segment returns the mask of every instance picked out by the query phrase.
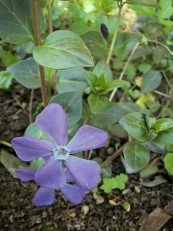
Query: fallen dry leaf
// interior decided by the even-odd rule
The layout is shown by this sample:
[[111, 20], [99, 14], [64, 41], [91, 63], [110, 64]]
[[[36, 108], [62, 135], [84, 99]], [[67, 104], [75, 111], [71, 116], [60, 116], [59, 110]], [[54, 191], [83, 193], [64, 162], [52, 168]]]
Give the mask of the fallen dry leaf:
[[168, 222], [171, 217], [171, 216], [167, 214], [164, 210], [160, 208], [156, 208], [153, 212], [149, 214], [145, 221], [142, 225], [140, 229], [138, 230], [141, 231], [150, 231], [148, 230], [155, 231], [160, 231], [163, 226]]
[[154, 187], [167, 182], [167, 181], [163, 176], [159, 175], [155, 177], [153, 181], [146, 181], [140, 182], [141, 185], [147, 187]]

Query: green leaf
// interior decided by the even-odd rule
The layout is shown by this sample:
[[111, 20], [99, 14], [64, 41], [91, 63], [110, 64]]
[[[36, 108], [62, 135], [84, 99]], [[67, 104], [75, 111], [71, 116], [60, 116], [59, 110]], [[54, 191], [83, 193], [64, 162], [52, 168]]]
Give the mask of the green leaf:
[[11, 73], [10, 73], [7, 71], [0, 71], [0, 89], [8, 89], [10, 86], [12, 82], [12, 77]]
[[38, 139], [49, 140], [48, 136], [44, 133], [43, 132], [37, 125], [38, 124], [32, 123], [26, 128], [24, 135], [29, 137], [33, 137]]
[[107, 81], [111, 81], [112, 79], [112, 72], [109, 65], [104, 61], [102, 60], [98, 62], [94, 68], [92, 72], [98, 77], [103, 76], [105, 77], [103, 78]]
[[128, 201], [124, 201], [126, 202], [123, 202], [122, 206], [126, 212], [130, 212], [131, 208], [131, 206], [129, 202]]
[[22, 85], [27, 88], [31, 89], [35, 89], [40, 87], [39, 70], [38, 64], [31, 58], [29, 58], [27, 59], [22, 61], [14, 64], [8, 67], [7, 70], [12, 74], [13, 78], [17, 81]]
[[104, 129], [112, 127], [112, 124], [116, 123], [126, 114], [132, 111], [138, 110], [138, 106], [132, 103], [118, 103], [110, 102], [108, 98], [105, 96], [94, 95], [90, 95], [88, 98], [88, 102], [92, 113], [91, 120], [92, 124], [97, 127], [104, 128]]
[[129, 4], [143, 6], [154, 7], [158, 7], [157, 1], [155, 0], [127, 0], [128, 5]]
[[159, 71], [151, 70], [149, 71], [145, 74], [144, 73], [144, 77], [143, 79], [141, 88], [142, 92], [146, 93], [147, 92], [153, 91], [154, 90], [161, 84], [162, 76], [160, 72]]
[[122, 161], [126, 170], [127, 173], [133, 173], [137, 172], [142, 169], [149, 163], [150, 159], [150, 154], [149, 149], [145, 147], [140, 144], [132, 142], [130, 143], [125, 144], [123, 149], [124, 157], [122, 157]]
[[94, 125], [102, 128], [106, 128], [111, 126], [114, 123], [118, 122], [120, 118], [124, 115], [124, 111], [118, 104], [111, 102], [110, 103], [108, 99], [106, 96], [90, 95], [88, 98], [88, 102], [92, 113], [92, 117], [91, 120]]
[[167, 153], [164, 158], [163, 160], [165, 169], [167, 170], [170, 175], [173, 175], [173, 153]]
[[14, 178], [18, 178], [16, 174], [16, 171], [17, 169], [27, 167], [26, 163], [23, 162], [16, 157], [12, 154], [8, 153], [4, 151], [1, 151], [0, 156], [0, 161], [5, 168], [9, 171]]
[[[26, 43], [30, 41], [34, 41], [33, 28], [32, 12], [32, 8], [31, 1], [29, 0], [0, 0], [0, 38], [5, 41], [8, 42], [15, 44], [19, 44]], [[42, 19], [41, 14], [39, 11], [39, 21], [41, 22], [41, 26], [43, 23], [43, 17]]]
[[159, 3], [158, 15], [159, 19], [167, 19], [172, 15], [173, 9], [173, 4], [172, 0], [165, 0], [167, 1], [163, 0], [160, 0]]
[[36, 159], [31, 161], [30, 168], [34, 170], [38, 170], [45, 164], [45, 160], [44, 159], [40, 157], [41, 158]]
[[160, 118], [162, 119], [158, 119], [155, 123], [154, 127], [157, 133], [158, 132], [159, 132], [167, 130], [171, 128], [173, 128], [173, 119], [167, 118]]
[[126, 184], [128, 180], [128, 176], [125, 174], [120, 173], [122, 174], [115, 176], [117, 177], [107, 178], [103, 178], [103, 186], [102, 184], [101, 189], [103, 189], [105, 193], [109, 193], [114, 189], [118, 189], [123, 190], [125, 188], [125, 184]]
[[82, 94], [79, 92], [66, 92], [68, 93], [63, 93], [56, 96], [50, 101], [52, 102], [59, 103], [63, 108], [67, 116], [68, 122], [69, 127], [71, 127], [77, 123], [81, 117], [82, 111]]
[[125, 72], [126, 76], [127, 74], [127, 79], [129, 80], [133, 80], [136, 74], [136, 70], [135, 65], [130, 63], [130, 65], [129, 63]]
[[56, 69], [66, 69], [76, 67], [91, 67], [94, 65], [93, 60], [89, 51], [82, 39], [76, 34], [73, 32], [64, 30], [60, 30], [58, 31], [52, 32], [46, 39], [42, 46], [35, 47], [33, 53], [34, 59], [41, 65], [49, 68]]
[[11, 51], [7, 51], [2, 49], [2, 51], [0, 48], [0, 56], [1, 60], [6, 67], [15, 63], [19, 61], [20, 59], [16, 56], [14, 54], [13, 55]]
[[59, 70], [57, 76], [58, 74], [58, 80], [59, 80], [57, 85], [57, 89], [59, 93], [63, 93], [71, 91], [84, 91], [88, 86], [88, 84], [86, 80], [86, 71], [81, 67], [75, 67], [77, 68], [73, 68], [65, 70]]
[[101, 33], [99, 33], [95, 31], [89, 31], [82, 35], [81, 36], [84, 41], [94, 57], [96, 57], [100, 59], [100, 57], [104, 58], [104, 57], [106, 58], [108, 50], [107, 46], [106, 46], [105, 42], [100, 34]]
[[148, 131], [145, 120], [144, 115], [143, 113], [138, 112], [134, 112], [126, 115], [119, 121], [120, 125], [127, 131], [129, 135], [133, 137], [135, 139], [142, 142], [146, 141], [148, 138]]
[[158, 133], [157, 137], [155, 138], [153, 142], [165, 148], [170, 151], [172, 149], [173, 152], [173, 145], [172, 147], [173, 141], [172, 143], [173, 139], [173, 130], [169, 130], [167, 131], [163, 131]]
[[87, 80], [90, 87], [93, 92], [93, 93], [100, 94], [105, 94], [112, 90], [116, 88], [126, 88], [130, 87], [130, 86], [129, 82], [122, 80], [108, 80], [102, 75], [98, 77], [94, 74], [91, 72], [87, 72]]

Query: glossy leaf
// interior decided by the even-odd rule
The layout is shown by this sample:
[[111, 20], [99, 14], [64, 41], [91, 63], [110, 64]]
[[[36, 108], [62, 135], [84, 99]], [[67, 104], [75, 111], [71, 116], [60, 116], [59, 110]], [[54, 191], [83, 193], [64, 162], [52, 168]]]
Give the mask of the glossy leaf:
[[144, 78], [143, 79], [141, 88], [142, 92], [146, 92], [144, 93], [149, 92], [155, 90], [161, 83], [162, 77], [160, 72], [159, 71], [151, 70], [149, 71], [148, 72], [144, 74]]
[[76, 34], [73, 32], [64, 30], [60, 30], [58, 31], [52, 32], [46, 39], [42, 46], [35, 47], [33, 53], [34, 59], [41, 65], [49, 68], [56, 69], [66, 69], [76, 67], [91, 67], [94, 65], [93, 60], [89, 51], [82, 39]]
[[105, 79], [105, 80], [110, 81], [112, 80], [112, 73], [110, 67], [105, 61], [102, 60], [98, 62], [94, 68], [92, 72], [98, 77], [102, 76], [103, 75]]
[[147, 140], [148, 132], [146, 124], [144, 120], [143, 114], [138, 112], [133, 112], [135, 113], [130, 113], [126, 115], [120, 120], [120, 124], [128, 133], [131, 136], [137, 140], [142, 142]]
[[0, 71], [0, 89], [8, 89], [10, 86], [12, 82], [12, 77], [11, 73], [10, 73], [7, 71]]
[[[26, 43], [30, 41], [34, 41], [33, 29], [32, 10], [31, 1], [25, 0], [0, 0], [0, 38], [5, 41], [8, 42], [15, 44], [19, 44]], [[41, 22], [41, 26], [43, 24], [43, 20], [40, 11], [39, 14], [39, 21]]]
[[35, 89], [40, 87], [39, 70], [38, 64], [32, 58], [28, 58], [28, 59], [21, 61], [10, 66], [7, 69], [12, 75], [14, 79], [20, 83], [22, 85], [27, 88], [31, 89]]
[[127, 175], [121, 173], [121, 174], [111, 178], [103, 178], [103, 186], [102, 184], [101, 189], [103, 189], [105, 193], [109, 193], [114, 189], [118, 189], [123, 190], [125, 187], [126, 182], [127, 184], [128, 179]]
[[150, 153], [148, 149], [140, 144], [131, 142], [132, 143], [128, 143], [124, 146], [123, 150], [124, 156], [123, 154], [122, 161], [123, 163], [127, 173], [133, 173], [137, 172], [142, 169], [149, 163], [150, 159]]
[[16, 174], [16, 171], [17, 169], [27, 167], [26, 163], [23, 162], [16, 157], [14, 155], [4, 151], [3, 150], [0, 154], [0, 161], [2, 164], [10, 173], [14, 178], [18, 178]]
[[73, 68], [65, 70], [59, 70], [57, 74], [58, 78], [58, 80], [57, 89], [59, 93], [63, 93], [73, 91], [82, 91], [88, 87], [88, 84], [86, 80], [86, 71], [81, 67], [76, 67], [78, 68]]
[[58, 104], [62, 105], [67, 116], [68, 122], [68, 126], [71, 127], [77, 123], [81, 117], [82, 109], [82, 94], [79, 92], [68, 92], [60, 94], [59, 95], [54, 97], [51, 101], [52, 102], [58, 103]]
[[173, 128], [173, 119], [167, 118], [160, 118], [162, 119], [158, 119], [155, 123], [154, 127], [155, 127], [156, 132], [159, 132], [167, 130]]
[[173, 175], [173, 153], [167, 153], [164, 158], [163, 160], [165, 169], [167, 170], [170, 175]]
[[102, 128], [108, 128], [112, 127], [112, 124], [116, 123], [126, 114], [132, 111], [138, 110], [138, 106], [131, 103], [118, 103], [110, 102], [108, 98], [105, 96], [94, 95], [90, 95], [88, 98], [88, 102], [92, 113], [91, 120], [91, 121], [95, 127], [96, 126]]

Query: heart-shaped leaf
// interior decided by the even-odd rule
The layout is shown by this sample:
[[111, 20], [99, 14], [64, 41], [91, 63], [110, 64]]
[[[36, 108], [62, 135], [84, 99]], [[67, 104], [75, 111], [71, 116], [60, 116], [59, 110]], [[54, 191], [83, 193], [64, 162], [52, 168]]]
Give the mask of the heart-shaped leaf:
[[31, 89], [35, 89], [40, 87], [39, 70], [38, 64], [32, 58], [28, 58], [28, 59], [21, 61], [10, 66], [7, 69], [12, 75], [14, 79], [20, 83], [22, 85], [27, 88]]
[[142, 169], [149, 163], [150, 159], [150, 154], [149, 149], [148, 149], [142, 145], [137, 143], [132, 142], [126, 144], [123, 149], [124, 157], [122, 157], [122, 161], [127, 172], [128, 173], [133, 173], [137, 172]]
[[66, 112], [68, 121], [68, 125], [70, 128], [76, 124], [79, 120], [81, 118], [82, 110], [82, 94], [79, 92], [68, 92], [60, 94], [59, 95], [54, 97], [51, 102], [59, 103], [63, 107], [65, 112]]
[[33, 51], [34, 59], [41, 65], [49, 68], [58, 69], [66, 69], [76, 67], [90, 67], [94, 65], [93, 60], [89, 51], [82, 39], [81, 39], [79, 35], [78, 35], [73, 32], [64, 30], [60, 30], [58, 31], [52, 32], [46, 39], [42, 46], [37, 46], [39, 47], [34, 48], [34, 53]]
[[[0, 0], [0, 38], [5, 41], [14, 44], [21, 44], [26, 43], [30, 41], [34, 41], [33, 29], [32, 8], [31, 1], [29, 0]], [[39, 20], [41, 27], [43, 24], [43, 19], [41, 14], [39, 11]]]

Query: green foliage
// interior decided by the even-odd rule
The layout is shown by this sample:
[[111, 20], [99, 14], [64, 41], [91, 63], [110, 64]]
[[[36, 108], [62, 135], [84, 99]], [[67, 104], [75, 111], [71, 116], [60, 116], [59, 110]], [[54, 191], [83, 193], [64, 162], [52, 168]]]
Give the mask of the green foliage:
[[154, 90], [160, 85], [162, 80], [162, 76], [160, 72], [155, 70], [152, 70], [148, 71], [148, 72], [144, 74], [144, 78], [143, 79], [141, 88], [142, 92], [146, 93], [147, 92], [153, 91]]
[[0, 89], [8, 89], [10, 86], [12, 82], [12, 75], [7, 71], [0, 71]]
[[42, 139], [44, 140], [48, 139], [47, 135], [43, 133], [43, 132], [35, 123], [31, 123], [26, 129], [24, 135], [29, 137], [33, 137], [38, 139]]
[[35, 89], [40, 87], [41, 85], [40, 86], [39, 72], [39, 68], [36, 62], [31, 58], [29, 58], [14, 64], [8, 67], [7, 70], [11, 73], [12, 77], [22, 85], [27, 88], [31, 89]]
[[160, 118], [162, 119], [158, 119], [155, 123], [154, 127], [156, 131], [156, 132], [160, 132], [171, 129], [172, 127], [173, 129], [173, 119], [167, 118]]
[[50, 101], [62, 105], [67, 116], [68, 122], [68, 126], [71, 127], [75, 125], [79, 120], [81, 118], [82, 110], [82, 94], [79, 92], [65, 92], [67, 93], [63, 93], [56, 96]]
[[[158, 153], [160, 158], [165, 155], [163, 160], [165, 168], [169, 174], [173, 174], [172, 166], [173, 138], [173, 111], [171, 101], [173, 95], [172, 90], [173, 84], [171, 79], [173, 72], [172, 52], [173, 40], [172, 28], [173, 24], [172, 20], [173, 4], [172, 0], [127, 0], [126, 8], [122, 8], [119, 22], [118, 16], [118, 5], [116, 0], [84, 0], [62, 1], [56, 0], [52, 1], [52, 14], [53, 32], [48, 35], [48, 24], [44, 25], [48, 20], [47, 0], [38, 1], [41, 7], [38, 13], [39, 17], [41, 40], [41, 46], [34, 46], [34, 32], [31, 0], [0, 0], [0, 44], [1, 69], [0, 74], [0, 89], [8, 89], [14, 79], [23, 86], [29, 89], [35, 89], [41, 87], [39, 76], [39, 65], [44, 67], [49, 98], [49, 102], [57, 102], [63, 106], [68, 117], [69, 135], [73, 134], [82, 124], [88, 124], [110, 131], [110, 138], [114, 145], [119, 148], [124, 144], [122, 162], [127, 173], [135, 173], [140, 171], [140, 177], [147, 178], [158, 171], [158, 166], [150, 161], [150, 152]], [[102, 169], [103, 181], [102, 189], [109, 194], [114, 188], [123, 190], [128, 179], [126, 175], [112, 176], [112, 168], [108, 166]], [[41, 139], [49, 139], [35, 124], [31, 123], [25, 131], [25, 135]], [[31, 168], [38, 169], [45, 162], [41, 159], [31, 162]], [[122, 206], [126, 211], [130, 211], [130, 205], [126, 200]], [[114, 89], [118, 91], [110, 102], [110, 94]], [[112, 48], [111, 61], [108, 60], [108, 51]], [[8, 159], [9, 164], [3, 164], [10, 169], [11, 163]], [[116, 36], [115, 44], [110, 45]], [[19, 45], [10, 45], [6, 42]], [[128, 10], [132, 8], [133, 12]], [[102, 27], [104, 23], [104, 31]]]
[[[13, 44], [20, 44], [29, 42], [34, 40], [33, 29], [32, 14], [32, 10], [31, 1], [15, 0], [0, 0], [0, 38], [7, 42], [9, 42]], [[40, 20], [42, 26], [43, 22], [42, 21], [43, 19], [40, 11], [39, 16], [40, 14]]]
[[123, 154], [122, 161], [126, 170], [127, 173], [133, 173], [137, 172], [142, 169], [149, 163], [150, 159], [150, 153], [148, 148], [140, 144], [132, 142], [128, 142], [130, 143], [126, 143], [123, 149]]
[[88, 49], [85, 45], [83, 41], [78, 35], [70, 31], [60, 30], [58, 31], [52, 32], [46, 39], [42, 46], [36, 47], [34, 48], [33, 55], [35, 60], [41, 65], [49, 68], [58, 69], [64, 69], [76, 67], [90, 67], [94, 66], [92, 58]]
[[145, 142], [145, 141], [154, 139], [155, 136], [153, 132], [150, 131], [151, 126], [152, 128], [153, 122], [154, 122], [152, 118], [149, 118], [146, 114], [139, 112], [134, 112], [126, 115], [122, 118], [121, 119], [119, 123], [128, 133], [131, 136], [135, 139], [140, 142]]
[[73, 91], [79, 91], [83, 92], [88, 86], [86, 79], [86, 71], [81, 67], [75, 67], [77, 68], [73, 68], [65, 70], [59, 70], [57, 74], [58, 83], [57, 84], [57, 90], [59, 93], [63, 93]]
[[14, 178], [17, 178], [16, 171], [17, 169], [27, 167], [26, 163], [23, 162], [13, 155], [12, 154], [5, 151], [2, 151], [0, 154], [0, 161], [3, 166], [7, 169]]
[[122, 190], [124, 189], [126, 184], [128, 181], [128, 176], [126, 174], [122, 174], [121, 172], [121, 174], [114, 177], [108, 178], [104, 178], [103, 181], [103, 185], [101, 187], [102, 191], [103, 189], [105, 193], [109, 193], [112, 192], [113, 189], [117, 189]]
[[167, 170], [170, 175], [173, 175], [173, 153], [167, 153], [164, 158], [163, 160], [165, 169]]

